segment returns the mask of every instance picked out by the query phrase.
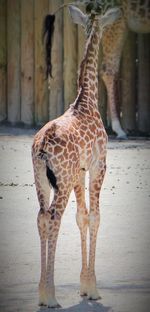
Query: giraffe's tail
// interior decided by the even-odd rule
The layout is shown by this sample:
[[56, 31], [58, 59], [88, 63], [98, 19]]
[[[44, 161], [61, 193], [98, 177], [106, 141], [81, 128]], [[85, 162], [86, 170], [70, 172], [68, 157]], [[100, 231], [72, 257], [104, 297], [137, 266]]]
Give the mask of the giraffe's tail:
[[48, 166], [47, 164], [46, 167], [46, 174], [49, 182], [52, 187], [56, 190], [58, 190], [57, 181], [56, 177], [53, 172]]
[[37, 156], [37, 157], [45, 162], [46, 167], [46, 171], [45, 173], [47, 177], [48, 181], [50, 185], [51, 186], [56, 190], [58, 190], [57, 179], [53, 171], [49, 166], [48, 156], [46, 151], [44, 151], [42, 147], [41, 147]]
[[47, 154], [46, 152], [41, 149], [39, 154], [38, 157], [38, 158], [42, 159], [45, 163], [46, 167], [46, 171], [45, 173], [47, 177], [49, 183], [52, 188], [53, 186], [53, 189], [58, 190], [57, 179], [52, 169], [50, 168], [48, 159]]

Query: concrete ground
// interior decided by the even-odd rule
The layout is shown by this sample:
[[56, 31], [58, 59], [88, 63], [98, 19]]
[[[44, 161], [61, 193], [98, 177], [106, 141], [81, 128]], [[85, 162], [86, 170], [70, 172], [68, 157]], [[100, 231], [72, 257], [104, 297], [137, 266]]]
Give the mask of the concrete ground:
[[[57, 298], [62, 307], [61, 312], [150, 312], [150, 306], [150, 141], [132, 140], [124, 142], [111, 141], [108, 145], [107, 170], [101, 194], [101, 224], [98, 236], [96, 263], [96, 269], [98, 286], [102, 299], [94, 302], [81, 298], [79, 294], [79, 278], [81, 265], [80, 244], [80, 236], [75, 220], [76, 208], [74, 195], [72, 193], [63, 218], [57, 248], [55, 277]], [[33, 138], [33, 131], [28, 131], [16, 129], [2, 129], [0, 137], [0, 312], [46, 312], [52, 309], [38, 308], [38, 284], [40, 273], [40, 258], [39, 239], [36, 224], [36, 218], [38, 210], [38, 204], [34, 184], [30, 151]]]

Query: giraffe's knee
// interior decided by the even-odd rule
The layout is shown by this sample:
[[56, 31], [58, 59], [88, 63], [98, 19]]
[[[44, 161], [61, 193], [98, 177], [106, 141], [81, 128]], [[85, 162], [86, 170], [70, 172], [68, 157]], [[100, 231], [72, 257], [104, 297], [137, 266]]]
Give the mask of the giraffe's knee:
[[83, 212], [77, 212], [76, 217], [76, 221], [79, 228], [81, 230], [87, 229], [87, 228], [89, 224], [89, 220], [88, 211], [86, 210]]

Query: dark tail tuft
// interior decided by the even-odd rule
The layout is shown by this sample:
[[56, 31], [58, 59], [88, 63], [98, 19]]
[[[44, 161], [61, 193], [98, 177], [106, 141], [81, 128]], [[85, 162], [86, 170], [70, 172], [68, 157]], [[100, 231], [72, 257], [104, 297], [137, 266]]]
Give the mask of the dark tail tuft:
[[58, 190], [57, 181], [55, 176], [52, 170], [47, 166], [46, 167], [46, 174], [50, 184], [51, 184], [54, 189]]
[[54, 27], [55, 15], [47, 15], [44, 20], [43, 31], [43, 40], [45, 39], [46, 58], [46, 68], [47, 66], [46, 73], [46, 80], [50, 74], [51, 78], [52, 76], [52, 69], [51, 58], [52, 42], [54, 30]]

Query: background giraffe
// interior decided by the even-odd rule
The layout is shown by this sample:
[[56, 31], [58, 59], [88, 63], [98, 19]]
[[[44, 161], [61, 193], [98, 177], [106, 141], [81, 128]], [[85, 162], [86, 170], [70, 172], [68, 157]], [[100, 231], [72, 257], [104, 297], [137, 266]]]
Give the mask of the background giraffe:
[[150, 32], [150, 0], [125, 0], [121, 1], [117, 0], [99, 0], [97, 1], [91, 1], [89, 8], [91, 10], [93, 5], [95, 5], [104, 12], [111, 7], [118, 6], [122, 9], [123, 13], [122, 18], [117, 22], [112, 25], [107, 27], [106, 31], [103, 34], [102, 42], [103, 54], [103, 59], [101, 67], [101, 75], [104, 82], [106, 86], [108, 98], [108, 104], [110, 112], [110, 116], [113, 130], [117, 135], [118, 138], [126, 138], [126, 134], [121, 127], [117, 110], [118, 95], [117, 84], [118, 77], [121, 57], [123, 48], [129, 29], [135, 32], [140, 33], [146, 33]]
[[[88, 24], [87, 32], [88, 36], [84, 57], [81, 63], [78, 81], [78, 95], [74, 102], [64, 115], [46, 124], [35, 136], [32, 148], [32, 155], [36, 188], [40, 206], [40, 210], [38, 216], [38, 227], [41, 244], [41, 277], [39, 287], [39, 301], [40, 305], [47, 305], [50, 307], [54, 307], [58, 306], [55, 296], [54, 275], [54, 270], [55, 254], [57, 239], [62, 216], [68, 201], [70, 193], [74, 188], [77, 204], [77, 223], [79, 227], [81, 235], [82, 261], [81, 282], [81, 295], [88, 295], [88, 299], [98, 299], [99, 295], [96, 287], [95, 264], [95, 260], [96, 238], [100, 220], [99, 207], [99, 196], [106, 168], [106, 150], [107, 136], [99, 113], [97, 104], [98, 100], [98, 82], [97, 78], [98, 56], [100, 38], [104, 27], [120, 17], [120, 9], [109, 10], [100, 20], [93, 12], [89, 19], [79, 9], [70, 6], [71, 15], [75, 23], [79, 23], [85, 26]], [[85, 201], [84, 186], [85, 174], [88, 170], [90, 177], [89, 183], [90, 203], [89, 213], [87, 210]], [[54, 24], [54, 16], [48, 16], [45, 23], [47, 36], [46, 41], [47, 48], [50, 52], [51, 41], [49, 26]], [[86, 247], [87, 231], [88, 227], [90, 235], [89, 264], [87, 261], [87, 251]], [[49, 204], [50, 186], [54, 187], [54, 196], [50, 205]], [[50, 53], [47, 57], [48, 73], [51, 74]]]

